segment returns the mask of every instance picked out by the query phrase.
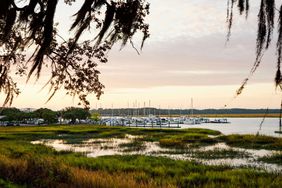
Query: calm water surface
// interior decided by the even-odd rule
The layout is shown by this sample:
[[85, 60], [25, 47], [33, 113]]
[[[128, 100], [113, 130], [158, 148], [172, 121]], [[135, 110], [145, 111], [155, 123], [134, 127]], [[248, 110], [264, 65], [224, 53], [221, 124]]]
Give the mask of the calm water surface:
[[[128, 135], [124, 138], [100, 139], [92, 139], [86, 140], [79, 144], [68, 144], [63, 138], [60, 140], [39, 140], [31, 142], [34, 144], [43, 144], [52, 147], [58, 151], [70, 151], [83, 153], [88, 157], [95, 157], [109, 155], [119, 155], [130, 154], [128, 155], [136, 154], [154, 156], [162, 156], [178, 160], [193, 160], [210, 165], [221, 165], [221, 164], [233, 166], [249, 166], [264, 169], [268, 171], [282, 171], [282, 166], [280, 165], [264, 163], [257, 160], [259, 157], [270, 156], [278, 151], [262, 150], [255, 150], [238, 148], [229, 146], [224, 143], [218, 143], [214, 145], [192, 149], [184, 153], [176, 154], [170, 152], [175, 150], [160, 147], [158, 142], [143, 142], [143, 148], [132, 151], [125, 147], [120, 147], [124, 144], [128, 144], [139, 137]], [[220, 131], [224, 134], [255, 134], [259, 131], [260, 134], [282, 137], [282, 134], [273, 133], [279, 129], [279, 118], [266, 118], [260, 130], [260, 124], [263, 118], [228, 118], [229, 124], [221, 124], [211, 123], [196, 125], [181, 125], [181, 128], [206, 128]], [[246, 153], [245, 157], [205, 159], [201, 159], [196, 156], [192, 156], [193, 152], [201, 151], [205, 151], [208, 150], [227, 150], [225, 151], [233, 150]]]
[[193, 125], [181, 125], [181, 128], [206, 128], [220, 131], [224, 134], [255, 134], [259, 131], [260, 134], [274, 136], [278, 137], [282, 137], [282, 134], [278, 134], [274, 132], [279, 130], [279, 118], [266, 118], [260, 130], [260, 124], [263, 118], [227, 118], [230, 123], [226, 124], [206, 123], [207, 124]]
[[[128, 135], [124, 138], [98, 139], [92, 139], [86, 140], [81, 143], [77, 144], [68, 144], [64, 139], [58, 140], [54, 140], [50, 139], [44, 140], [37, 140], [30, 143], [37, 144], [43, 144], [53, 148], [58, 151], [69, 151], [82, 153], [88, 157], [96, 157], [110, 155], [136, 155], [159, 156], [166, 157], [177, 160], [190, 160], [197, 161], [204, 164], [211, 165], [226, 165], [235, 167], [246, 166], [264, 169], [271, 172], [282, 172], [282, 166], [258, 161], [258, 157], [270, 156], [278, 152], [277, 151], [265, 150], [245, 149], [241, 148], [231, 147], [223, 143], [218, 143], [213, 145], [196, 148], [191, 148], [182, 153], [177, 153], [177, 149], [169, 148], [161, 148], [158, 142], [142, 142], [143, 147], [127, 150], [130, 148], [122, 146], [122, 144], [128, 144], [134, 140], [134, 136]], [[218, 152], [221, 151], [235, 151], [239, 152], [244, 155], [236, 154], [239, 156], [230, 157], [226, 156], [220, 157], [216, 157], [209, 159], [202, 158], [197, 156], [197, 152], [202, 151], [213, 151]]]

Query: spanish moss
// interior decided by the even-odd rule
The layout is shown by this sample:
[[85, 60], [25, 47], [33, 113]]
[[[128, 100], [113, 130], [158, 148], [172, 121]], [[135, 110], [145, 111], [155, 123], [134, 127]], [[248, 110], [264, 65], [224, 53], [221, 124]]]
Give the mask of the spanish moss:
[[[64, 39], [59, 35], [55, 21], [55, 15], [59, 0], [32, 0], [25, 2], [25, 6], [17, 7], [18, 0], [6, 0], [0, 2], [0, 48], [1, 52], [0, 57], [0, 91], [6, 95], [3, 105], [10, 105], [14, 97], [20, 93], [10, 74], [11, 66], [16, 66], [17, 70], [16, 74], [26, 76], [28, 81], [34, 73], [38, 80], [43, 66], [49, 70], [51, 76], [47, 84], [50, 88], [50, 95], [47, 101], [51, 99], [60, 88], [65, 89], [69, 95], [78, 97], [82, 106], [89, 107], [89, 103], [87, 99], [87, 95], [93, 93], [99, 98], [103, 92], [104, 85], [100, 82], [99, 77], [100, 72], [97, 69], [98, 63], [104, 63], [108, 62], [107, 53], [116, 42], [121, 41], [122, 47], [127, 44], [128, 41], [132, 42], [132, 37], [138, 32], [143, 33], [142, 43], [140, 48], [142, 48], [145, 40], [149, 37], [149, 25], [143, 20], [149, 13], [149, 4], [144, 0], [85, 0], [77, 12], [73, 14], [74, 20], [69, 30], [74, 33], [70, 38]], [[97, 35], [88, 40], [81, 40], [83, 33], [88, 30], [93, 30]], [[28, 49], [33, 49], [31, 57], [25, 59], [25, 54]], [[77, 0], [64, 0], [66, 8]], [[106, 15], [103, 19], [100, 15]]]
[[[278, 25], [278, 40], [276, 44], [277, 54], [277, 69], [275, 75], [275, 82], [276, 86], [280, 86], [282, 90], [281, 83], [282, 81], [280, 67], [281, 62], [282, 44], [282, 12], [281, 14], [282, 9], [278, 10], [275, 5], [275, 0], [260, 0], [260, 7], [258, 13], [258, 23], [256, 43], [256, 57], [253, 65], [250, 71], [249, 75], [242, 83], [242, 84], [236, 93], [237, 96], [241, 94], [251, 76], [255, 73], [261, 62], [265, 52], [269, 47], [271, 43], [273, 36], [273, 32], [275, 25], [275, 12], [278, 11], [279, 13], [278, 22], [277, 27]], [[246, 19], [248, 18], [248, 12], [250, 7], [249, 4], [249, 0], [232, 0], [228, 0], [227, 11], [227, 26], [228, 30], [227, 35], [227, 42], [229, 39], [231, 34], [231, 30], [233, 19], [233, 7], [237, 1], [237, 5], [239, 13], [241, 16], [245, 11]]]
[[282, 5], [281, 5], [279, 13], [278, 24], [278, 38], [276, 46], [277, 48], [277, 57], [278, 55], [277, 64], [277, 69], [275, 78], [275, 82], [276, 86], [279, 86], [282, 90], [282, 82], [281, 69], [280, 71], [281, 65], [281, 61], [282, 55], [281, 57], [282, 51]]

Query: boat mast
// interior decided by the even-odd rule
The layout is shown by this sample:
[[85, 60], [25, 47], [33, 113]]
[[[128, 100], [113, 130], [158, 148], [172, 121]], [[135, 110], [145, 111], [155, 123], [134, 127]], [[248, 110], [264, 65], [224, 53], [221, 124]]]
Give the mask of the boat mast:
[[144, 102], [143, 117], [144, 116], [145, 118], [146, 114], [146, 102]]
[[151, 100], [149, 100], [149, 107], [148, 112], [149, 110], [148, 115], [152, 114], [151, 113], [151, 108], [150, 110], [151, 106]]
[[191, 98], [191, 117], [193, 117], [193, 98]]

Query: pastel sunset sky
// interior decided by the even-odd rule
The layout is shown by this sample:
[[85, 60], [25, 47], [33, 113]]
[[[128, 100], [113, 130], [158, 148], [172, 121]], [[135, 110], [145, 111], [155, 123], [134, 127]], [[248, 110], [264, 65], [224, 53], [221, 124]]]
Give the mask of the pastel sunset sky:
[[[150, 37], [146, 42], [143, 50], [139, 56], [129, 44], [121, 51], [118, 44], [109, 54], [109, 62], [98, 66], [101, 73], [100, 80], [106, 87], [100, 100], [96, 100], [95, 95], [90, 95], [91, 108], [101, 107], [106, 108], [131, 106], [137, 100], [142, 108], [145, 102], [147, 107], [150, 99], [151, 106], [165, 108], [190, 108], [190, 99], [194, 98], [194, 107], [199, 109], [208, 108], [222, 108], [226, 103], [228, 108], [238, 107], [249, 108], [280, 108], [281, 91], [275, 89], [274, 82], [274, 77], [276, 66], [275, 45], [276, 33], [272, 43], [272, 47], [267, 51], [261, 65], [248, 84], [242, 95], [233, 100], [233, 98], [242, 81], [249, 73], [255, 58], [255, 48], [256, 38], [258, 1], [253, 0], [250, 2], [251, 8], [248, 21], [242, 15], [240, 18], [236, 9], [235, 18], [230, 41], [226, 44], [226, 6], [227, 0], [147, 0], [150, 4], [150, 15], [146, 18], [150, 26]], [[45, 107], [55, 109], [61, 109], [68, 106], [76, 106], [77, 100], [65, 95], [65, 91], [58, 92], [50, 102], [45, 103], [48, 96], [48, 88], [41, 90], [49, 74], [46, 70], [38, 82], [31, 81], [25, 84], [25, 80], [17, 78], [22, 92], [14, 101], [13, 106], [21, 108], [30, 107], [34, 108]], [[77, 11], [81, 2], [76, 3], [71, 7], [66, 7], [61, 0], [56, 16], [60, 23], [59, 27], [62, 36], [68, 37], [69, 32], [64, 28], [68, 28], [73, 19], [71, 15]], [[141, 37], [137, 35], [134, 41], [137, 47]], [[85, 33], [85, 37], [94, 37], [93, 33]]]

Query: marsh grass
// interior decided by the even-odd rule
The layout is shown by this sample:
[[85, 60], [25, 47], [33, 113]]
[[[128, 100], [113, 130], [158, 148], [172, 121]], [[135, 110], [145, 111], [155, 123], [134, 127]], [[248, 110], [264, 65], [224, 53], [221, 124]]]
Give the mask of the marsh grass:
[[0, 187], [11, 188], [18, 188], [22, 187], [21, 188], [26, 186], [20, 186], [13, 183], [9, 181], [4, 180], [0, 178]]
[[186, 148], [188, 147], [187, 144], [186, 144], [181, 140], [177, 138], [170, 137], [168, 138], [164, 138], [159, 140], [159, 143], [161, 147], [176, 148]]
[[252, 156], [248, 153], [244, 151], [239, 151], [231, 149], [220, 149], [216, 148], [213, 150], [206, 150], [206, 151], [190, 148], [177, 148], [179, 149], [174, 149], [166, 150], [158, 152], [160, 154], [172, 154], [174, 155], [185, 154], [185, 155], [195, 159], [225, 159], [244, 158], [248, 158]]
[[212, 135], [218, 135], [222, 134], [218, 131], [207, 129], [200, 129], [196, 128], [186, 129], [161, 129], [157, 128], [155, 129], [141, 128], [115, 127], [104, 126], [86, 125], [61, 126], [55, 125], [57, 126], [21, 127], [0, 127], [0, 140], [7, 139], [20, 139], [24, 141], [29, 141], [41, 139], [54, 139], [63, 138], [68, 143], [80, 143], [86, 139], [97, 138], [124, 138], [127, 134], [143, 136], [141, 140], [146, 141], [158, 141], [165, 137], [172, 137], [179, 136], [179, 138], [183, 137], [183, 134], [189, 134]]
[[194, 150], [192, 153], [192, 157], [196, 158], [207, 159], [223, 159], [230, 158], [228, 159], [239, 158], [246, 158], [250, 157], [250, 154], [246, 153], [248, 152], [239, 151], [231, 149], [213, 149], [215, 150], [199, 151]]
[[280, 153], [275, 153], [275, 154], [262, 157], [258, 159], [258, 161], [262, 161], [268, 163], [282, 165], [282, 152], [278, 152]]
[[124, 152], [141, 151], [144, 150], [146, 147], [143, 141], [141, 141], [138, 139], [133, 139], [131, 142], [127, 143], [125, 143], [119, 144], [119, 147], [123, 149], [121, 150]]
[[33, 155], [25, 158], [12, 158], [0, 155], [0, 166], [4, 173], [0, 173], [0, 177], [6, 182], [10, 182], [29, 187], [129, 187], [142, 187], [146, 188], [153, 187], [269, 187], [278, 187], [282, 183], [282, 179], [276, 174], [256, 171], [249, 169], [235, 169], [225, 166], [207, 166], [198, 164], [194, 162], [184, 161], [177, 161], [161, 157], [147, 157], [138, 155], [130, 156], [113, 156], [94, 158], [87, 158], [79, 155], [67, 154], [63, 156], [56, 154], [47, 156], [43, 155], [37, 156]]
[[282, 150], [282, 138], [273, 137], [269, 136], [259, 135], [227, 135], [223, 136], [220, 136], [218, 139], [225, 142], [227, 144], [231, 146], [239, 147], [243, 148], [252, 149], [258, 149], [277, 150]]
[[201, 146], [211, 145], [216, 143], [219, 141], [215, 138], [212, 138], [207, 134], [197, 132], [193, 133], [189, 132], [190, 133], [186, 133], [179, 135], [172, 135], [174, 136], [169, 135], [159, 140], [159, 143], [161, 147], [176, 148], [200, 147]]
[[[218, 131], [195, 129], [174, 130], [156, 129], [144, 129], [117, 127], [87, 126], [57, 126], [35, 127], [0, 127], [0, 186], [10, 187], [8, 186], [35, 187], [145, 187], [143, 188], [152, 187], [280, 187], [282, 183], [282, 178], [280, 173], [276, 172], [271, 173], [262, 170], [260, 171], [249, 168], [237, 168], [221, 165], [216, 166], [200, 164], [192, 161], [174, 160], [163, 157], [157, 157], [138, 155], [126, 155], [106, 156], [94, 158], [88, 158], [79, 153], [65, 152], [59, 152], [47, 147], [43, 145], [34, 145], [29, 142], [41, 139], [57, 139], [66, 138], [71, 142], [79, 142], [86, 138], [96, 138], [123, 137], [127, 134], [143, 136], [138, 138], [135, 143], [131, 143], [133, 147], [139, 147], [139, 140], [153, 140], [160, 141], [167, 138], [175, 147], [177, 142], [187, 144], [204, 144], [216, 142], [218, 138], [210, 138], [209, 135], [221, 135]], [[213, 155], [220, 158], [223, 154], [215, 154]], [[236, 154], [225, 151], [231, 156]], [[228, 139], [221, 136], [221, 140]], [[276, 145], [272, 141], [271, 145]]]
[[281, 177], [278, 177], [272, 181], [272, 180], [273, 179], [264, 177], [264, 172], [261, 172], [244, 169], [235, 169], [231, 170], [225, 170], [224, 172], [212, 171], [208, 172], [203, 175], [203, 174], [198, 172], [192, 173], [188, 176], [184, 177], [182, 177], [180, 183], [179, 182], [179, 187], [210, 187], [208, 188], [229, 187], [233, 188], [242, 187], [280, 187], [279, 182], [281, 181]]
[[160, 184], [148, 178], [139, 178], [146, 175], [142, 172], [120, 172], [116, 174], [113, 174], [106, 171], [102, 171], [98, 170], [94, 171], [88, 170], [81, 168], [66, 165], [61, 161], [54, 159], [55, 158], [43, 157], [38, 158], [36, 157], [32, 157], [21, 159], [14, 159], [8, 158], [4, 156], [0, 156], [0, 165], [1, 169], [0, 176], [6, 179], [5, 181], [17, 182], [20, 185], [31, 187], [122, 187], [156, 187], [160, 186], [165, 187], [173, 187], [166, 183]]

